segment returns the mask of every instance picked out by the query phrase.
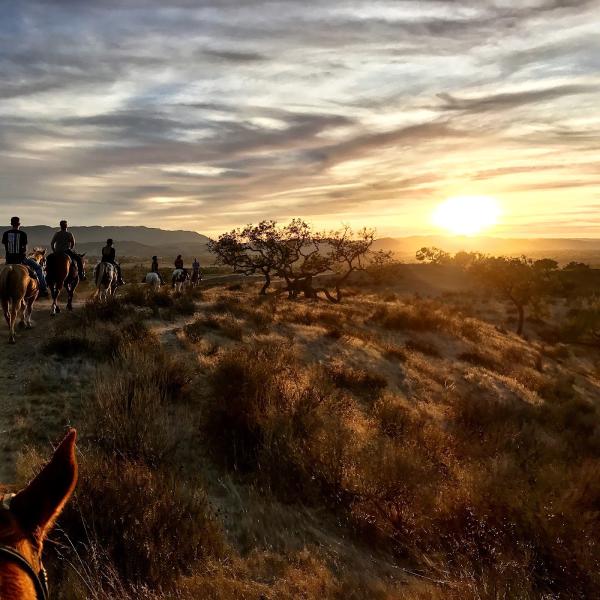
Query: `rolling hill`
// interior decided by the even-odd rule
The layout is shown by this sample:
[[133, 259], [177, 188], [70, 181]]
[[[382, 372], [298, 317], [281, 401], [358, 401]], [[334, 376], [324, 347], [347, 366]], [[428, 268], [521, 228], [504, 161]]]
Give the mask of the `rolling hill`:
[[[181, 254], [189, 256], [197, 256], [205, 261], [208, 257], [206, 245], [209, 238], [194, 231], [176, 230], [166, 230], [141, 226], [76, 226], [69, 228], [76, 240], [78, 250], [92, 256], [100, 256], [101, 249], [108, 238], [114, 239], [119, 257], [148, 258], [155, 254], [162, 258], [168, 258]], [[28, 234], [30, 248], [36, 246], [49, 247], [52, 237], [57, 229], [44, 225], [23, 228]]]

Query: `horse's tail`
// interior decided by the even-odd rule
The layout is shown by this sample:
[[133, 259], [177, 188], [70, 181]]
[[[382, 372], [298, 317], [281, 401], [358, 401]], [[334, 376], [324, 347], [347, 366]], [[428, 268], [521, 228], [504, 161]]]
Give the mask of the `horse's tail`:
[[9, 288], [9, 281], [11, 277], [11, 274], [14, 270], [12, 265], [6, 265], [0, 272], [0, 298], [5, 299], [7, 295]]
[[0, 297], [3, 302], [14, 303], [20, 301], [19, 289], [19, 274], [13, 265], [6, 265], [0, 272]]
[[94, 272], [95, 274], [95, 284], [97, 289], [99, 289], [100, 282], [103, 280], [105, 272], [105, 267], [104, 263], [100, 262], [96, 267]]

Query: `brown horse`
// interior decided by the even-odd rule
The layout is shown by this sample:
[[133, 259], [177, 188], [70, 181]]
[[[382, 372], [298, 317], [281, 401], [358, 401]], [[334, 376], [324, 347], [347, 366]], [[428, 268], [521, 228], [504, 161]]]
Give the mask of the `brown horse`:
[[55, 451], [51, 460], [33, 480], [22, 490], [15, 494], [0, 494], [0, 597], [4, 600], [47, 600], [48, 594], [46, 574], [42, 564], [42, 553], [43, 543], [49, 531], [74, 490], [77, 480], [77, 465], [75, 451], [76, 431], [71, 429]]
[[4, 316], [9, 327], [9, 343], [15, 343], [15, 329], [18, 316], [22, 323], [27, 328], [31, 328], [31, 316], [33, 305], [39, 294], [39, 287], [37, 279], [32, 277], [26, 266], [15, 264], [5, 265], [0, 274], [0, 300]]
[[[67, 309], [72, 310], [72, 304], [74, 292], [82, 276], [85, 277], [85, 271], [80, 275], [76, 262], [70, 258], [67, 254], [61, 253], [52, 253], [46, 257], [46, 281], [51, 293], [52, 300], [51, 315], [61, 312], [57, 302], [58, 297], [64, 286], [67, 291]], [[82, 265], [85, 270], [85, 264], [82, 259]], [[79, 256], [83, 259], [84, 253]]]

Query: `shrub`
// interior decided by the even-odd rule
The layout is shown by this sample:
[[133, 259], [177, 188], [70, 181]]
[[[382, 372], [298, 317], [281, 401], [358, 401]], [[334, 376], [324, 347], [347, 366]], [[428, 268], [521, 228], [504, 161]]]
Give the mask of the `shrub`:
[[377, 397], [387, 385], [387, 380], [379, 374], [365, 370], [367, 369], [346, 366], [341, 360], [335, 360], [325, 367], [327, 375], [336, 386], [346, 389], [360, 396], [372, 398]]
[[409, 338], [405, 343], [405, 348], [409, 350], [415, 351], [426, 355], [431, 357], [440, 358], [441, 354], [439, 350], [434, 343], [426, 340], [419, 339], [413, 338]]
[[139, 345], [130, 345], [122, 348], [112, 362], [99, 370], [87, 414], [88, 426], [97, 444], [119, 455], [142, 460], [157, 466], [175, 447], [180, 436], [169, 407], [181, 399], [190, 380], [190, 376], [187, 365], [159, 350], [148, 350]]
[[419, 301], [414, 304], [409, 306], [391, 306], [386, 304], [378, 306], [370, 319], [373, 322], [388, 330], [404, 330], [427, 331], [445, 330], [448, 326], [448, 316], [441, 313], [437, 304], [433, 302]]
[[308, 369], [301, 367], [295, 354], [284, 343], [271, 341], [255, 341], [248, 345], [228, 351], [222, 355], [210, 377], [214, 398], [205, 411], [205, 430], [217, 452], [217, 456], [224, 457], [230, 465], [240, 469], [260, 471], [262, 476], [266, 476], [282, 490], [293, 490], [296, 494], [304, 483], [309, 487], [314, 484], [317, 467], [310, 445], [315, 438], [315, 431], [323, 431], [325, 420], [332, 418], [338, 422], [341, 408], [335, 389], [318, 369]]
[[207, 329], [216, 330], [226, 337], [236, 341], [242, 341], [244, 333], [244, 327], [230, 314], [218, 317], [212, 316], [200, 317], [193, 322], [188, 324], [184, 328], [184, 332], [189, 339], [195, 343], [199, 342], [203, 337]]
[[195, 303], [193, 299], [190, 295], [185, 294], [175, 299], [172, 309], [176, 314], [192, 316], [196, 311], [196, 307]]

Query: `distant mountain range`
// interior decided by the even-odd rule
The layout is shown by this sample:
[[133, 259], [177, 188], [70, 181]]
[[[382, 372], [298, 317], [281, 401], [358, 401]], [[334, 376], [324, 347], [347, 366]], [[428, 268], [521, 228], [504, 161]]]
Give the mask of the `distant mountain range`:
[[[119, 257], [141, 258], [146, 259], [155, 254], [162, 258], [169, 258], [181, 254], [187, 257], [196, 256], [205, 263], [210, 257], [207, 248], [208, 237], [193, 231], [177, 230], [166, 230], [141, 226], [75, 226], [69, 228], [76, 240], [76, 247], [79, 252], [85, 252], [91, 256], [99, 256], [108, 238], [113, 238]], [[30, 248], [37, 246], [49, 248], [51, 240], [57, 228], [42, 225], [22, 228], [27, 232]]]
[[[600, 239], [580, 238], [506, 238], [451, 236], [412, 236], [397, 238], [379, 238], [374, 245], [379, 249], [392, 250], [396, 258], [405, 262], [414, 262], [416, 250], [425, 246], [434, 246], [453, 253], [461, 250], [482, 252], [497, 255], [519, 255], [524, 254], [533, 258], [550, 257], [564, 263], [572, 260], [588, 262], [600, 268]], [[166, 260], [181, 253], [187, 261], [196, 255], [204, 265], [214, 259], [207, 249], [208, 237], [194, 231], [170, 230], [140, 226], [78, 226], [69, 228], [76, 240], [78, 250], [98, 257], [107, 238], [113, 238], [119, 257], [146, 259], [154, 254]], [[28, 235], [30, 247], [37, 246], [48, 247], [56, 228], [42, 225], [24, 228]]]
[[562, 263], [573, 261], [581, 261], [590, 263], [596, 267], [600, 267], [600, 239], [584, 238], [504, 238], [482, 237], [452, 236], [413, 236], [398, 238], [383, 238], [376, 240], [375, 248], [393, 251], [396, 258], [405, 262], [415, 262], [415, 252], [420, 248], [434, 246], [451, 253], [462, 251], [477, 251], [493, 255], [503, 255], [514, 256], [525, 255], [535, 259], [545, 257], [552, 258]]

